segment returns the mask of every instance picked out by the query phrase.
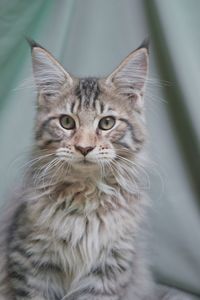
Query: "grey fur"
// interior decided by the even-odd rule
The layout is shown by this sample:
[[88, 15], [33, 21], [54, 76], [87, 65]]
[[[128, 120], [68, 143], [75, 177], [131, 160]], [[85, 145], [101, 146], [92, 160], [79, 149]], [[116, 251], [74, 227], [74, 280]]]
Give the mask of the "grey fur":
[[86, 108], [93, 107], [91, 106], [95, 107], [95, 102], [98, 97], [100, 92], [98, 84], [98, 80], [95, 78], [84, 78], [79, 80], [79, 83], [76, 89], [76, 95], [79, 97], [81, 105], [85, 107]]
[[[38, 91], [38, 107], [35, 131], [35, 144], [31, 156], [32, 160], [26, 174], [26, 180], [18, 199], [16, 207], [5, 232], [4, 248], [1, 252], [2, 274], [0, 281], [0, 300], [169, 300], [184, 300], [176, 294], [171, 295], [169, 291], [156, 290], [144, 256], [140, 240], [148, 200], [140, 186], [140, 170], [146, 136], [144, 117], [143, 96], [148, 64], [148, 52], [144, 45], [131, 54], [111, 75], [104, 79], [89, 78], [81, 79], [74, 78], [43, 48], [32, 42], [33, 65]], [[98, 126], [99, 119], [111, 116], [116, 120], [113, 129], [103, 131]], [[63, 114], [74, 118], [75, 128], [67, 130], [60, 126], [59, 119]], [[93, 149], [86, 158], [76, 151], [77, 146]], [[137, 72], [142, 61], [142, 72]]]

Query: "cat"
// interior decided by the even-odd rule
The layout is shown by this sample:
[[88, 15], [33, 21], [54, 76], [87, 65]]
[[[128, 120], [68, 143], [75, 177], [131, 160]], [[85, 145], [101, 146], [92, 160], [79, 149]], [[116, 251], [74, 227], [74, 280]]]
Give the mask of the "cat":
[[158, 298], [151, 274], [144, 258], [143, 247], [140, 241], [148, 200], [141, 186], [146, 136], [144, 94], [148, 73], [149, 58], [148, 43], [144, 42], [141, 46], [128, 55], [118, 67], [106, 78], [76, 78], [67, 72], [49, 52], [37, 43], [29, 40], [32, 52], [33, 71], [38, 95], [34, 144], [24, 185], [15, 201], [15, 205], [4, 240], [4, 254], [1, 258], [2, 267], [0, 289], [0, 300], [89, 300], [146, 300], [169, 299], [165, 292]]

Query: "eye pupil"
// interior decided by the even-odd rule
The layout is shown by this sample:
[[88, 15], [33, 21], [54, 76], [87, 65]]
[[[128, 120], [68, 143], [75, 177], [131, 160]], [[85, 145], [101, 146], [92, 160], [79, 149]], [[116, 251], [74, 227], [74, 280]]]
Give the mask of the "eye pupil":
[[65, 124], [70, 124], [70, 119], [67, 117], [65, 121], [67, 123]]
[[75, 128], [75, 123], [74, 119], [70, 116], [66, 115], [64, 115], [60, 117], [60, 123], [63, 128], [70, 130]]

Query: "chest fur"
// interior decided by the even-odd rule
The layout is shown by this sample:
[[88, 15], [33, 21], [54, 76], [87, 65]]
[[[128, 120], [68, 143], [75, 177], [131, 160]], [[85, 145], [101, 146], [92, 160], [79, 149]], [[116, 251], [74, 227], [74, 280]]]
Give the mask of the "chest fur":
[[46, 240], [45, 247], [50, 256], [66, 270], [72, 277], [86, 273], [98, 262], [104, 264], [109, 253], [114, 247], [120, 248], [120, 244], [128, 248], [132, 242], [133, 233], [136, 229], [137, 223], [133, 215], [135, 213], [130, 206], [122, 205], [122, 202], [126, 203], [125, 199], [120, 200], [112, 195], [101, 193], [92, 186], [83, 186], [79, 185], [67, 189], [67, 191], [61, 193], [55, 198], [47, 198], [40, 202], [40, 208], [34, 215], [35, 225], [37, 228], [37, 234], [44, 232], [43, 236]]

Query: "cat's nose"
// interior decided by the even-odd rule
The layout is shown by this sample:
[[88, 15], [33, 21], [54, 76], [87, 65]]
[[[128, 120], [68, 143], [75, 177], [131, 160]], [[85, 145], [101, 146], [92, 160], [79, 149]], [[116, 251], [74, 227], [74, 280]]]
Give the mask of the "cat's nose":
[[90, 147], [92, 146], [86, 147], [84, 147], [76, 145], [75, 147], [77, 151], [78, 150], [79, 151], [85, 156], [95, 148], [96, 147]]

